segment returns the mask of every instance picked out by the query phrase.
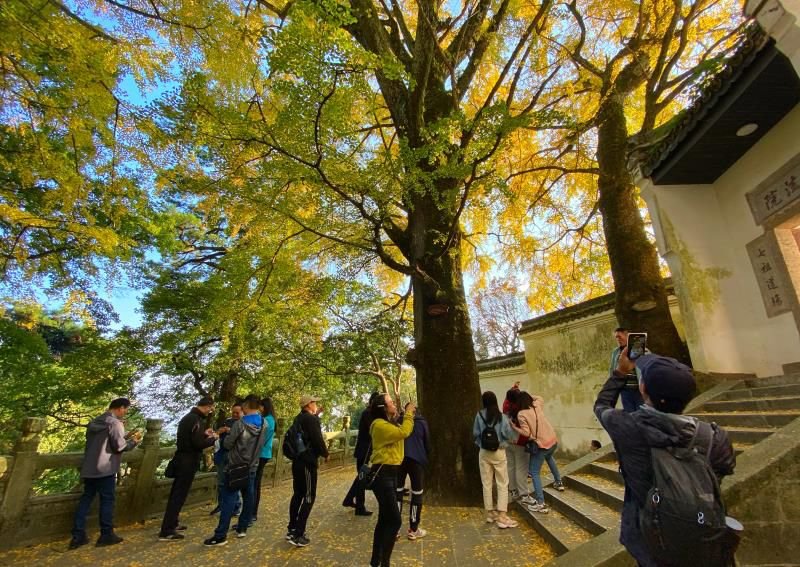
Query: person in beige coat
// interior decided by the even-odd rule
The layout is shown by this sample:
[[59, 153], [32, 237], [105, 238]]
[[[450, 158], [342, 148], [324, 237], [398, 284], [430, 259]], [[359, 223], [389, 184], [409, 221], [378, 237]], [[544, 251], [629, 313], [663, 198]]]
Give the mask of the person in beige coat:
[[[475, 417], [473, 425], [473, 438], [479, 449], [479, 468], [483, 492], [484, 505], [486, 512], [486, 522], [496, 524], [499, 529], [515, 528], [519, 524], [507, 515], [508, 497], [508, 475], [506, 455], [506, 447], [509, 439], [513, 434], [508, 417], [500, 411], [496, 396], [492, 391], [482, 393], [482, 408]], [[495, 485], [497, 494], [496, 505], [493, 496]], [[485, 430], [492, 435], [484, 435]]]
[[550, 510], [545, 503], [541, 475], [541, 467], [546, 461], [554, 478], [554, 488], [562, 492], [564, 488], [558, 468], [553, 456], [558, 446], [558, 440], [554, 429], [545, 416], [542, 397], [532, 396], [526, 392], [521, 392], [518, 402], [520, 410], [517, 414], [517, 423], [512, 423], [512, 427], [520, 434], [528, 437], [529, 441], [526, 450], [530, 453], [529, 470], [533, 481], [535, 500], [526, 505], [531, 512], [546, 513]]

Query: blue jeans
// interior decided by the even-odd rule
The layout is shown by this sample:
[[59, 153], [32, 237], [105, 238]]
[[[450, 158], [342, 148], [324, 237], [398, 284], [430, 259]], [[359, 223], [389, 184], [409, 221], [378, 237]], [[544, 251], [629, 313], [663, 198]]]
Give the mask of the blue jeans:
[[[214, 537], [218, 539], [225, 539], [230, 528], [230, 524], [240, 491], [238, 490], [230, 490], [223, 485], [222, 492], [222, 499], [219, 523], [214, 533]], [[242, 491], [244, 496], [241, 514], [238, 519], [237, 530], [238, 533], [246, 532], [252, 520], [253, 500], [256, 471], [251, 471], [247, 488]]]
[[99, 493], [99, 522], [101, 535], [109, 535], [113, 533], [113, 514], [115, 498], [116, 474], [98, 478], [84, 478], [84, 491], [81, 497], [75, 514], [72, 532], [72, 537], [79, 540], [86, 538], [86, 519], [95, 495]]
[[623, 409], [626, 412], [631, 413], [638, 410], [640, 406], [644, 403], [641, 393], [637, 390], [629, 389], [623, 389], [620, 393]]
[[553, 456], [558, 447], [557, 443], [548, 449], [539, 449], [535, 454], [531, 455], [529, 462], [529, 471], [532, 477], [536, 501], [543, 503], [544, 499], [543, 487], [541, 479], [541, 468], [544, 462], [546, 461], [554, 478], [554, 482], [561, 482], [560, 474]]

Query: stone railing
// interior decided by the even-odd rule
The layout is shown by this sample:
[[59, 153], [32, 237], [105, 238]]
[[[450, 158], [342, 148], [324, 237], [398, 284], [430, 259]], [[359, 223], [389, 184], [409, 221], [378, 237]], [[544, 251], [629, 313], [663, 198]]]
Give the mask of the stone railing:
[[[79, 482], [68, 493], [37, 495], [34, 490], [35, 482], [46, 472], [61, 469], [79, 469], [84, 455], [80, 452], [43, 454], [37, 451], [46, 424], [43, 418], [26, 418], [23, 422], [20, 436], [10, 456], [0, 456], [0, 549], [35, 543], [61, 536], [69, 537], [74, 512], [83, 488]], [[157, 419], [147, 419], [146, 433], [138, 448], [122, 454], [122, 468], [117, 481], [115, 516], [116, 525], [143, 521], [163, 513], [172, 481], [163, 477], [165, 465], [175, 452], [175, 447], [161, 447], [160, 440], [163, 422]], [[353, 463], [352, 448], [358, 431], [350, 431], [350, 417], [344, 417], [341, 431], [324, 434], [331, 456], [328, 462], [321, 464], [321, 471]], [[262, 486], [273, 487], [280, 481], [291, 477], [291, 464], [282, 454], [282, 439], [287, 420], [277, 419], [272, 460], [265, 469]], [[195, 479], [185, 507], [208, 503], [216, 499], [216, 472], [199, 472]], [[97, 504], [95, 500], [91, 515], [96, 516]], [[91, 517], [88, 525], [96, 525], [96, 519]]]

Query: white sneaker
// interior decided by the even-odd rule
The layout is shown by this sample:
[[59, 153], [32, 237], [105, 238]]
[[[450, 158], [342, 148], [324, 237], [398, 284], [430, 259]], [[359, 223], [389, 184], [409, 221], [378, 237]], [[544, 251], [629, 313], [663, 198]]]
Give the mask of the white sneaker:
[[529, 511], [534, 512], [545, 514], [549, 512], [549, 507], [544, 503], [537, 503], [527, 506]]
[[521, 497], [519, 501], [520, 502], [524, 505], [532, 505], [537, 503], [536, 499], [530, 495], [529, 494]]
[[486, 516], [485, 521], [490, 524], [495, 522], [497, 518], [496, 514], [497, 513], [493, 510], [486, 512]]
[[518, 526], [518, 522], [503, 514], [504, 515], [500, 515], [496, 521], [498, 528], [503, 529], [510, 528], [514, 528]]
[[418, 539], [425, 537], [427, 535], [427, 531], [419, 527], [416, 531], [408, 530], [407, 534], [407, 538], [412, 541]]

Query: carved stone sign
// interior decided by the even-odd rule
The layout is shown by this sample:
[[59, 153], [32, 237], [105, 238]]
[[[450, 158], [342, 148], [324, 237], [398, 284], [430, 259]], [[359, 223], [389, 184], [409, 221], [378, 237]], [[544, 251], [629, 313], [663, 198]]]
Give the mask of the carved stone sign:
[[767, 235], [763, 235], [747, 244], [747, 249], [762, 296], [768, 318], [773, 317], [791, 310], [787, 287], [784, 282], [780, 272], [777, 268], [776, 262], [781, 260], [775, 256], [768, 242]]
[[798, 155], [781, 168], [747, 195], [750, 206], [755, 222], [760, 225], [770, 217], [786, 209], [788, 205], [800, 200], [800, 155]]

